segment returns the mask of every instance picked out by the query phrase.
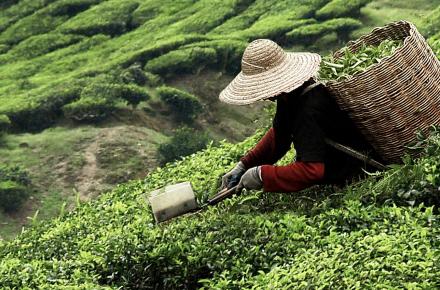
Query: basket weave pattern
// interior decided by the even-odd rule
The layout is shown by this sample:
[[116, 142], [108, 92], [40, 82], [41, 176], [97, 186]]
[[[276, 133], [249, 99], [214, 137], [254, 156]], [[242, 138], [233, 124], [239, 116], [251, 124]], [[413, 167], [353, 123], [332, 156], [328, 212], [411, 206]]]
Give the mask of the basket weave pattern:
[[[404, 40], [403, 45], [397, 49], [393, 55], [386, 57], [365, 71], [355, 75], [349, 79], [338, 82], [332, 81], [327, 83], [330, 93], [336, 100], [341, 109], [346, 111], [359, 129], [370, 143], [386, 162], [393, 163], [400, 163], [405, 150], [405, 146], [415, 140], [416, 132], [420, 129], [427, 135], [430, 125], [440, 125], [440, 62], [414, 25], [405, 21], [398, 21], [381, 28], [376, 28], [370, 33], [348, 43], [347, 47], [353, 52], [357, 51], [363, 43], [367, 45], [377, 45], [385, 39]], [[340, 50], [335, 53], [334, 57], [341, 57], [344, 51]]]

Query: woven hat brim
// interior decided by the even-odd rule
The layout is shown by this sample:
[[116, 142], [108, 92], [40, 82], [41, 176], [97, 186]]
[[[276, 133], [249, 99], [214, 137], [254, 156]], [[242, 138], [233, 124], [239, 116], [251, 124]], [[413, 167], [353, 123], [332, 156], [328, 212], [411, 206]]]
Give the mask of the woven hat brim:
[[219, 99], [226, 103], [237, 105], [245, 105], [253, 103], [260, 100], [272, 97], [284, 92], [289, 92], [301, 86], [306, 81], [316, 74], [319, 69], [321, 58], [319, 54], [303, 52], [304, 53], [292, 52], [286, 54], [286, 59], [279, 65], [259, 74], [251, 75], [246, 75], [240, 72], [220, 94]]

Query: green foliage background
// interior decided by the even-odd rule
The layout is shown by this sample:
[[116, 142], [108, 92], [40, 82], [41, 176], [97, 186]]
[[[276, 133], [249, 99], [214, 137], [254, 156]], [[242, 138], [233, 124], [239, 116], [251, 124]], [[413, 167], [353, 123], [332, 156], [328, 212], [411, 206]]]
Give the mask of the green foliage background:
[[[71, 116], [63, 107], [71, 108], [88, 106], [94, 109], [106, 103], [101, 97], [96, 100], [96, 104], [77, 95], [64, 97], [62, 93], [71, 82], [92, 82], [94, 78], [135, 65], [141, 65], [147, 73], [157, 74], [166, 79], [182, 73], [196, 73], [207, 67], [234, 73], [238, 71], [241, 55], [248, 42], [256, 38], [273, 38], [282, 44], [301, 41], [311, 43], [322, 35], [337, 32], [346, 38], [350, 31], [360, 26], [360, 22], [347, 17], [358, 14], [359, 4], [339, 13], [336, 18], [328, 17], [322, 22], [313, 19], [315, 12], [328, 6], [329, 0], [273, 1], [230, 0], [226, 1], [204, 0], [200, 1], [84, 0], [56, 0], [37, 1], [23, 0], [0, 11], [0, 114], [6, 114], [10, 119], [14, 128], [21, 130], [34, 130], [48, 127], [63, 114]], [[34, 120], [33, 124], [27, 124], [26, 119]]]
[[[163, 185], [190, 180], [201, 203], [217, 191], [221, 175], [234, 166], [238, 159], [260, 139], [264, 129], [239, 144], [222, 143], [155, 170], [144, 179], [123, 184], [88, 204], [77, 201], [76, 209], [71, 212], [61, 211], [60, 216], [50, 221], [39, 222], [37, 218], [32, 219], [32, 225], [11, 242], [0, 241], [0, 289], [195, 289], [282, 289], [327, 288], [336, 289], [381, 288], [434, 289], [440, 284], [438, 260], [440, 256], [438, 200], [440, 184], [440, 138], [438, 132], [424, 142], [425, 148], [421, 158], [416, 160], [406, 159], [404, 164], [344, 188], [318, 187], [300, 193], [288, 194], [249, 192], [199, 213], [179, 218], [159, 226], [155, 225], [146, 198], [148, 192]], [[113, 95], [124, 86], [146, 93], [179, 73], [196, 73], [207, 67], [231, 73], [237, 72], [242, 51], [250, 40], [266, 36], [286, 45], [294, 45], [299, 36], [319, 42], [330, 33], [344, 33], [358, 27], [359, 0], [337, 9], [341, 1], [309, 0], [281, 1], [209, 1], [33, 0], [5, 1], [0, 12], [0, 113], [2, 125], [11, 123], [14, 130], [34, 130], [49, 126], [71, 107], [90, 100], [93, 107], [102, 100], [122, 99], [121, 95]], [[436, 51], [440, 51], [438, 7], [425, 21], [425, 34]], [[104, 88], [93, 94], [95, 83], [114, 75], [105, 96], [100, 96]], [[294, 150], [280, 163], [291, 162]]]

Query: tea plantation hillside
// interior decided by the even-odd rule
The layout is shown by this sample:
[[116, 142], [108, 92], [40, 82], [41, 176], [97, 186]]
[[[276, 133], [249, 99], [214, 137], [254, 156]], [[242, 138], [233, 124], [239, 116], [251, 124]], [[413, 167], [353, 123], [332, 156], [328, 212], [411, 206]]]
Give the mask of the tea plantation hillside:
[[[54, 216], [65, 203], [70, 209], [77, 194], [82, 199], [90, 199], [118, 183], [144, 176], [162, 162], [205, 146], [206, 139], [239, 141], [251, 135], [265, 120], [261, 115], [262, 104], [243, 108], [218, 103], [218, 94], [240, 68], [240, 57], [248, 42], [256, 38], [268, 37], [277, 41], [289, 50], [307, 50], [327, 53], [333, 48], [339, 47], [368, 23], [367, 28], [400, 18], [376, 17], [377, 7], [369, 8], [374, 1], [349, 1], [349, 5], [341, 5], [341, 1], [319, 0], [233, 0], [227, 1], [205, 0], [201, 1], [109, 0], [3, 0], [0, 9], [0, 129], [2, 137], [0, 141], [0, 162], [12, 167], [19, 166], [29, 173], [31, 192], [23, 204], [11, 213], [0, 212], [0, 239], [9, 238], [19, 231], [37, 211], [40, 218]], [[201, 140], [165, 156], [157, 153], [160, 146], [167, 142], [175, 142], [172, 135], [190, 130]], [[422, 7], [426, 12], [436, 5], [431, 3]], [[389, 5], [387, 0], [377, 0], [382, 5]]]
[[[249, 1], [245, 0], [225, 1], [150, 1], [132, 0], [128, 1], [112, 0], [45, 0], [37, 1], [24, 0], [10, 3], [0, 11], [0, 113], [8, 117], [14, 130], [38, 130], [49, 126], [62, 116], [76, 120], [90, 120], [104, 117], [117, 106], [118, 101], [136, 105], [142, 101], [148, 101], [153, 93], [152, 89], [162, 81], [183, 73], [193, 73], [207, 67], [233, 73], [238, 71], [242, 52], [249, 41], [256, 38], [272, 38], [284, 44], [312, 43], [324, 35], [336, 32], [342, 41], [347, 40], [351, 31], [362, 26], [361, 22], [350, 17], [359, 15], [359, 9], [369, 1], [358, 1], [343, 11], [333, 12], [339, 4], [331, 5], [328, 0], [282, 1]], [[109, 93], [99, 95], [105, 89]]]

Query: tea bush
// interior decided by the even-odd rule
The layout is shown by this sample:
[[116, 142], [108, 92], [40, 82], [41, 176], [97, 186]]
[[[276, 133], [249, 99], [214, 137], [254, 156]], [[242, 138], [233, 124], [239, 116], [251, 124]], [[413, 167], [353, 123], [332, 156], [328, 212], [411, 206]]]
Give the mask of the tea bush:
[[241, 66], [241, 57], [247, 45], [245, 41], [241, 40], [227, 39], [211, 39], [213, 40], [208, 40], [194, 43], [183, 46], [183, 48], [195, 48], [210, 49], [210, 51], [215, 50], [216, 59], [213, 58], [206, 63], [200, 64], [198, 68], [196, 63], [194, 66], [198, 69], [206, 64], [211, 65], [215, 65], [217, 69], [224, 71], [228, 71], [236, 73], [240, 70]]
[[243, 11], [236, 16], [229, 19], [214, 29], [210, 34], [213, 35], [228, 35], [228, 37], [244, 38], [248, 41], [252, 41], [256, 38], [264, 38], [264, 37], [276, 39], [283, 36], [284, 33], [291, 30], [297, 26], [296, 21], [304, 19], [311, 18], [314, 12], [327, 2], [327, 0], [307, 1], [296, 1], [295, 3], [286, 0], [269, 2], [261, 0], [243, 3]]
[[41, 34], [47, 33], [53, 30], [59, 25], [63, 23], [67, 19], [64, 17], [53, 17], [41, 12], [37, 12], [18, 21], [14, 24], [9, 27], [4, 31], [0, 35], [0, 43], [14, 45], [29, 37]]
[[358, 18], [360, 15], [360, 9], [373, 0], [332, 0], [324, 6], [318, 10], [317, 10], [315, 14], [318, 19], [329, 19], [334, 18], [347, 17]]
[[80, 99], [68, 104], [63, 106], [63, 112], [66, 117], [75, 121], [84, 122], [94, 122], [99, 121], [105, 118], [114, 110], [116, 105], [115, 100], [99, 96], [92, 97], [87, 95], [80, 98]]
[[187, 156], [203, 149], [208, 145], [209, 139], [208, 135], [205, 133], [198, 132], [193, 128], [183, 127], [176, 130], [175, 131], [169, 141], [164, 143], [160, 144], [158, 148], [158, 152], [161, 163], [164, 164], [174, 161], [182, 157]]
[[0, 114], [0, 136], [4, 133], [10, 128], [11, 124], [11, 122], [7, 115], [2, 114], [1, 116]]
[[42, 8], [51, 3], [57, 0], [21, 0], [6, 9], [0, 11], [0, 32], [4, 31], [7, 28], [19, 20], [27, 16], [32, 14]]
[[27, 199], [29, 195], [27, 189], [23, 186], [13, 181], [0, 181], [0, 206], [3, 210], [7, 212], [11, 212], [17, 210], [23, 202]]
[[237, 35], [243, 36], [249, 39], [262, 38], [277, 39], [277, 43], [281, 45], [286, 44], [298, 44], [298, 40], [286, 38], [286, 33], [301, 26], [316, 23], [315, 19], [290, 20], [289, 15], [281, 14], [282, 15], [267, 17], [253, 24], [251, 27], [236, 34]]
[[220, 35], [228, 33], [232, 31], [240, 31], [245, 29], [249, 27], [263, 15], [266, 12], [270, 10], [272, 3], [262, 0], [258, 0], [254, 1], [245, 2], [241, 9], [244, 11], [235, 16], [227, 20], [223, 23], [218, 26], [211, 31], [212, 34]]
[[129, 104], [134, 108], [142, 101], [146, 101], [151, 98], [147, 91], [143, 88], [133, 84], [123, 84], [118, 86], [117, 90], [119, 94], [117, 97], [119, 97], [122, 99], [126, 100], [128, 104]]
[[160, 86], [162, 87], [157, 88], [157, 92], [161, 100], [171, 108], [173, 112], [179, 120], [188, 122], [192, 120], [201, 112], [202, 106], [200, 102], [197, 97], [188, 93], [175, 88], [164, 86]]
[[30, 177], [26, 171], [21, 168], [17, 166], [12, 166], [0, 165], [0, 208], [7, 212], [11, 212], [17, 210], [29, 196], [29, 187], [31, 183]]
[[219, 1], [203, 0], [194, 2], [187, 6], [187, 7], [176, 13], [177, 19], [174, 20], [174, 25], [170, 25], [164, 33], [165, 35], [170, 36], [177, 34], [197, 33], [202, 35], [210, 31], [231, 17], [235, 16], [237, 12], [236, 8], [244, 3], [246, 3], [250, 0]]
[[149, 60], [158, 57], [176, 49], [185, 44], [193, 42], [201, 41], [206, 39], [207, 37], [196, 34], [188, 34], [186, 35], [175, 35], [168, 38], [159, 40], [154, 43], [150, 43], [145, 47], [143, 47], [122, 62], [121, 66], [126, 67], [131, 65], [134, 63], [145, 63]]
[[428, 16], [423, 19], [423, 24], [421, 30], [424, 34], [426, 37], [433, 36], [438, 33], [440, 32], [440, 26], [439, 28], [440, 22], [440, 7], [437, 7], [436, 9], [431, 12]]
[[6, 0], [0, 3], [0, 7], [1, 9], [5, 9], [12, 5], [17, 4], [19, 0]]
[[362, 24], [360, 21], [350, 18], [336, 18], [319, 23], [301, 26], [285, 34], [288, 38], [296, 41], [310, 44], [316, 41], [318, 38], [331, 32], [336, 32], [338, 35], [338, 39], [345, 42], [348, 38], [350, 32], [362, 26]]
[[151, 97], [145, 89], [134, 84], [125, 84], [120, 81], [116, 75], [98, 75], [93, 79], [87, 81], [89, 84], [80, 90], [79, 99], [63, 106], [63, 112], [66, 117], [78, 121], [92, 122], [104, 119], [106, 117], [114, 110], [117, 102], [123, 100], [134, 107], [135, 107], [142, 101], [148, 100]]
[[50, 33], [32, 36], [21, 42], [8, 52], [13, 55], [14, 61], [18, 58], [23, 58], [28, 59], [33, 58], [70, 45], [78, 42], [84, 38], [77, 35], [69, 35], [58, 33]]
[[191, 47], [172, 51], [151, 60], [145, 65], [145, 70], [167, 77], [182, 73], [195, 73], [205, 66], [216, 63], [217, 59], [217, 53], [215, 49], [209, 48]]
[[28, 186], [31, 185], [31, 180], [27, 171], [26, 171], [19, 166], [0, 165], [0, 181], [13, 181], [24, 186]]
[[121, 34], [130, 29], [130, 23], [131, 13], [138, 7], [138, 3], [135, 1], [126, 1], [110, 0], [112, 1], [107, 1], [95, 6], [84, 12], [63, 23], [59, 28], [63, 32], [80, 34], [89, 36], [99, 34], [106, 34], [113, 36]]
[[90, 8], [93, 5], [99, 4], [105, 0], [59, 0], [54, 3], [50, 5], [46, 8], [47, 13], [53, 16], [67, 15], [71, 17]]
[[40, 91], [33, 97], [29, 103], [23, 105], [18, 109], [7, 113], [12, 123], [12, 127], [19, 130], [36, 131], [46, 128], [55, 122], [55, 120], [61, 116], [62, 112], [61, 107], [65, 104], [70, 102], [79, 97], [85, 80], [79, 79], [68, 84], [61, 84], [51, 87], [47, 87]]
[[[327, 193], [320, 193], [323, 187], [293, 194], [246, 192], [196, 214], [181, 217], [156, 226], [144, 196], [153, 189], [186, 180], [191, 182], [200, 203], [218, 190], [220, 176], [234, 166], [237, 160], [262, 137], [262, 130], [254, 136], [235, 145], [222, 142], [218, 148], [209, 145], [207, 149], [157, 169], [143, 180], [121, 185], [92, 202], [81, 204], [74, 210], [50, 222], [41, 223], [28, 229], [12, 242], [0, 244], [0, 286], [20, 288], [24, 285], [52, 287], [59, 285], [105, 287], [131, 289], [192, 289], [196, 288], [215, 289], [294, 289], [331, 287], [335, 289], [368, 288], [409, 288], [413, 287], [434, 288], [440, 281], [438, 276], [439, 266], [435, 262], [440, 256], [438, 237], [440, 232], [437, 204], [421, 204], [417, 206], [396, 206], [392, 200], [380, 202], [383, 187], [377, 185], [403, 178], [401, 174], [381, 173], [350, 187]], [[428, 159], [438, 154], [440, 135], [434, 134], [427, 142], [431, 144], [422, 157]], [[294, 206], [298, 200], [309, 201], [312, 206], [303, 214]], [[419, 165], [420, 159], [412, 163]]]
[[138, 85], [144, 85], [148, 83], [150, 85], [149, 80], [150, 82], [150, 80], [146, 74], [142, 69], [141, 65], [142, 64], [136, 63], [125, 69], [121, 70], [120, 74], [119, 72], [119, 77], [122, 82], [128, 84], [130, 83], [134, 83]]
[[10, 47], [9, 45], [1, 44], [0, 45], [0, 54], [3, 54], [9, 51]]

